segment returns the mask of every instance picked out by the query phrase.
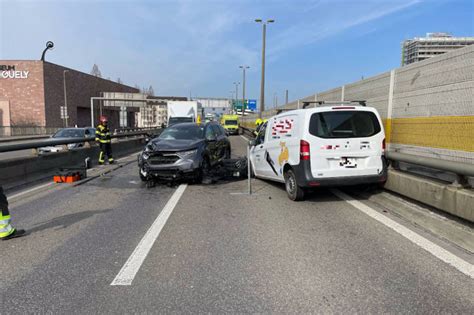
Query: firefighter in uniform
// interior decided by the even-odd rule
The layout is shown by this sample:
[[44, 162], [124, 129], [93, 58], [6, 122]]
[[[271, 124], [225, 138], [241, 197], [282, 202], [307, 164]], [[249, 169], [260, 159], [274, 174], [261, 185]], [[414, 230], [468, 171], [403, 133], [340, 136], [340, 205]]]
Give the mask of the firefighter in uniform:
[[12, 227], [10, 223], [11, 219], [8, 208], [8, 202], [3, 190], [2, 186], [0, 186], [0, 240], [6, 240], [26, 235], [26, 231], [22, 229], [16, 229]]
[[111, 141], [111, 135], [110, 131], [108, 127], [108, 118], [102, 115], [99, 119], [99, 124], [96, 128], [96, 136], [95, 140], [99, 143], [100, 148], [99, 161], [99, 165], [103, 165], [105, 161], [105, 155], [107, 155], [108, 160], [109, 164], [113, 164], [114, 160], [112, 156]]

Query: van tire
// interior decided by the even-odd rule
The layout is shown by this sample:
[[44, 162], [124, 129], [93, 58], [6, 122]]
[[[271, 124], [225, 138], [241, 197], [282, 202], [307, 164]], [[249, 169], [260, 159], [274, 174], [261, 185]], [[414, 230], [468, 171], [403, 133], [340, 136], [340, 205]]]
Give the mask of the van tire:
[[304, 197], [305, 193], [303, 188], [298, 185], [295, 174], [294, 174], [293, 170], [290, 169], [285, 172], [284, 176], [285, 182], [285, 188], [288, 196], [290, 200], [296, 201], [300, 201], [304, 199]]

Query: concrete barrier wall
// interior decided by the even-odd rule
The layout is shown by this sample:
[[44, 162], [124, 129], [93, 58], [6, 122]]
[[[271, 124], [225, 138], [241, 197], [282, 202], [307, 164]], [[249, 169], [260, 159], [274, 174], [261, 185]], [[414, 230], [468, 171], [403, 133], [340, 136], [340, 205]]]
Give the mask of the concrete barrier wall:
[[[93, 147], [43, 155], [35, 157], [34, 156], [16, 159], [0, 161], [0, 183], [6, 189], [12, 188], [46, 178], [53, 176], [61, 167], [71, 167], [83, 165], [86, 158], [89, 157], [93, 165], [97, 165], [99, 153], [99, 148], [96, 146]], [[124, 140], [112, 144], [114, 158], [116, 158], [137, 152], [143, 148], [145, 143], [143, 138], [135, 138], [137, 139]]]
[[[305, 100], [317, 100], [338, 101], [342, 99], [347, 100], [367, 100], [368, 105], [377, 108], [383, 118], [389, 150], [394, 150], [405, 153], [467, 163], [474, 163], [474, 45], [390, 71], [362, 80], [303, 98], [280, 107], [294, 109]], [[242, 124], [247, 127], [254, 128], [257, 115], [250, 115], [242, 119]], [[264, 111], [263, 116], [267, 118], [275, 114], [275, 110]]]

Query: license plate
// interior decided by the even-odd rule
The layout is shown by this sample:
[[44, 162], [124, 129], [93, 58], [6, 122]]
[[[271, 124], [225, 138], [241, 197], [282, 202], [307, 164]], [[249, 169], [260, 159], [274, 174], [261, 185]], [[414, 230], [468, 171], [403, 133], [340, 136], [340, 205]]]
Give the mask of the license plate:
[[350, 168], [356, 168], [357, 166], [357, 164], [356, 159], [352, 158], [343, 157], [340, 159], [340, 163], [339, 163], [341, 167]]
[[239, 177], [240, 176], [240, 172], [234, 172], [233, 175], [235, 177]]

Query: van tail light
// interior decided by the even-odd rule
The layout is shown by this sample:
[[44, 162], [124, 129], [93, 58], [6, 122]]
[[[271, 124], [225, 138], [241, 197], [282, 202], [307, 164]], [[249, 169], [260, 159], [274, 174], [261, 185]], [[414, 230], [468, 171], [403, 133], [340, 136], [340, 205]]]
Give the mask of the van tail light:
[[310, 160], [310, 145], [307, 141], [303, 140], [300, 140], [300, 160]]
[[382, 142], [382, 150], [384, 154], [385, 152], [386, 146], [386, 142], [385, 137]]

